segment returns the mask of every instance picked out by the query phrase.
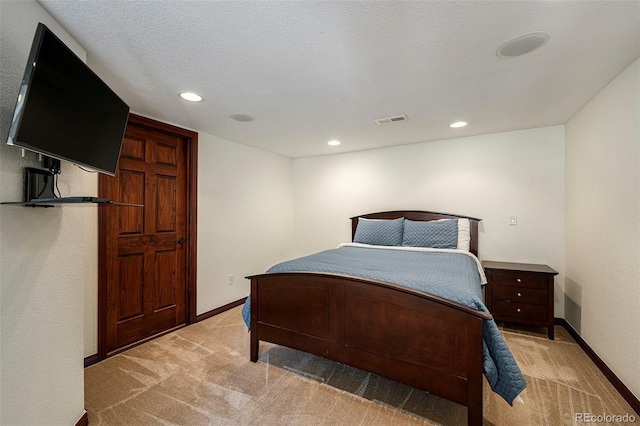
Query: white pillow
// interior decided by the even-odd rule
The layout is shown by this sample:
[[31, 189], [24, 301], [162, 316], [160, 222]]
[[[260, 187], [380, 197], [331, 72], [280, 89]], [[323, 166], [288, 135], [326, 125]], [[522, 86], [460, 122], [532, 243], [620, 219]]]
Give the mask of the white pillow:
[[468, 218], [458, 218], [458, 244], [457, 248], [460, 250], [469, 251], [470, 249], [470, 238], [471, 240], [470, 231], [470, 222]]

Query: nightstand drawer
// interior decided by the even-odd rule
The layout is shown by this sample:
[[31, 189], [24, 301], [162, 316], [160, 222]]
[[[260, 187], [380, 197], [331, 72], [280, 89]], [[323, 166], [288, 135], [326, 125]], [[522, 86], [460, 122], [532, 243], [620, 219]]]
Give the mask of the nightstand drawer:
[[508, 301], [522, 303], [542, 305], [546, 306], [548, 301], [548, 293], [546, 290], [533, 288], [520, 287], [505, 285], [497, 285], [493, 287], [493, 297], [494, 301]]
[[493, 274], [493, 285], [500, 285], [524, 287], [546, 289], [547, 287], [547, 276], [542, 274], [534, 274], [518, 272], [501, 272], [495, 271]]
[[546, 306], [500, 301], [494, 300], [493, 304], [492, 315], [497, 318], [505, 319], [509, 319], [514, 322], [518, 322], [518, 320], [523, 320], [540, 321], [547, 317], [547, 308]]

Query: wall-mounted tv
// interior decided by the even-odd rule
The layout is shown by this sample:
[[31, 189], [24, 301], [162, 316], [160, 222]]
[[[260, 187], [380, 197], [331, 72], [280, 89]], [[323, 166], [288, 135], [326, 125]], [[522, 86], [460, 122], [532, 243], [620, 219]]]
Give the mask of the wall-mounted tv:
[[129, 106], [116, 94], [44, 24], [38, 23], [15, 109], [7, 143], [111, 175], [115, 175], [129, 112]]

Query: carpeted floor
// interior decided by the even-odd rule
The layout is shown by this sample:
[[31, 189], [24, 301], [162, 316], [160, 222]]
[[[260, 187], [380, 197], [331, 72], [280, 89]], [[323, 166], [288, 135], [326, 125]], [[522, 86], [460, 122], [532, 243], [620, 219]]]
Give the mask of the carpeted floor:
[[[259, 363], [248, 361], [249, 337], [238, 307], [217, 316], [174, 332], [112, 357], [85, 370], [85, 405], [91, 425], [357, 425], [466, 424], [466, 408], [435, 396], [347, 366], [286, 348], [262, 343]], [[485, 381], [483, 425], [574, 425], [580, 415], [634, 415], [636, 424], [640, 424], [638, 416], [562, 327], [556, 327], [556, 341], [546, 340], [546, 331], [502, 326], [502, 331], [528, 383], [527, 389], [521, 394], [525, 404], [516, 403], [513, 408], [491, 391]]]

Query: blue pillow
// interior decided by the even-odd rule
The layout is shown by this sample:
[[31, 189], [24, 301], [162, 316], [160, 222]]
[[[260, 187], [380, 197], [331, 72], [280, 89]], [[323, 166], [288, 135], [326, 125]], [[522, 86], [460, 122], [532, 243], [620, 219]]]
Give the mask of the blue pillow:
[[429, 222], [405, 220], [403, 225], [404, 229], [402, 244], [404, 246], [437, 248], [456, 249], [458, 242], [458, 224], [455, 218], [450, 220], [436, 221], [427, 221]]
[[404, 217], [392, 220], [378, 220], [359, 218], [353, 242], [373, 245], [394, 246], [399, 246], [402, 242]]

